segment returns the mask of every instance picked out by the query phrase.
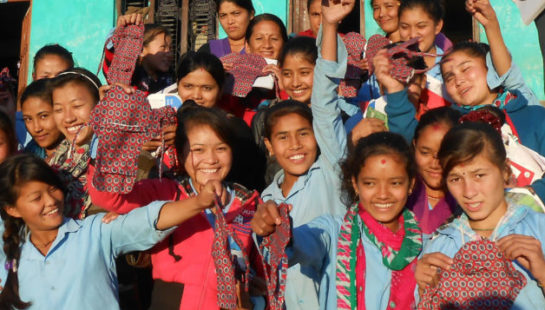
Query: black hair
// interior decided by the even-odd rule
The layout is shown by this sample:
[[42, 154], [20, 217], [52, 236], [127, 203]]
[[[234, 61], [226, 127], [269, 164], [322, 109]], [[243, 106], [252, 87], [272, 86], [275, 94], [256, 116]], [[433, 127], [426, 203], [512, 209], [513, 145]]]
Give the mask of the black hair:
[[316, 45], [316, 40], [310, 37], [303, 36], [300, 36], [289, 39], [283, 47], [278, 60], [279, 67], [282, 67], [284, 63], [286, 57], [290, 55], [300, 54], [304, 55], [304, 58], [310, 63], [315, 64], [318, 56], [318, 51]]
[[27, 99], [32, 98], [38, 98], [45, 102], [51, 103], [51, 92], [49, 87], [50, 79], [42, 79], [34, 81], [25, 88], [20, 99], [21, 109]]
[[9, 151], [8, 150], [8, 155], [14, 154], [17, 150], [17, 141], [14, 124], [13, 123], [10, 117], [4, 112], [0, 110], [0, 131], [2, 131], [5, 133], [7, 140], [8, 147]]
[[454, 167], [462, 163], [470, 161], [484, 151], [486, 151], [489, 160], [502, 171], [508, 168], [506, 161], [506, 151], [500, 134], [491, 126], [485, 123], [479, 122], [465, 122], [454, 127], [444, 136], [438, 155], [440, 164], [443, 170], [443, 181], [445, 181], [447, 176]]
[[311, 6], [313, 2], [318, 1], [320, 0], [307, 0], [307, 12], [311, 11], [310, 10], [310, 6]]
[[181, 60], [176, 73], [176, 78], [177, 82], [178, 82], [187, 75], [192, 72], [198, 69], [203, 69], [209, 73], [214, 79], [218, 85], [220, 89], [223, 88], [225, 81], [226, 73], [222, 64], [220, 60], [214, 55], [209, 53], [203, 52], [197, 52], [189, 51], [182, 56]]
[[100, 100], [99, 89], [102, 85], [100, 81], [96, 75], [89, 71], [83, 68], [73, 68], [60, 73], [57, 77], [56, 77], [51, 80], [50, 87], [51, 91], [64, 86], [70, 83], [75, 83], [82, 86], [86, 87], [95, 100], [95, 105]]
[[302, 117], [308, 120], [312, 126], [313, 118], [312, 113], [309, 107], [305, 104], [295, 100], [285, 100], [275, 105], [268, 109], [265, 115], [264, 128], [264, 137], [270, 140], [272, 133], [272, 129], [277, 122], [278, 119], [289, 114], [297, 114]]
[[440, 123], [447, 125], [450, 128], [454, 127], [458, 122], [458, 120], [461, 116], [460, 112], [449, 107], [439, 107], [428, 111], [422, 115], [417, 126], [415, 130], [413, 141], [417, 141], [419, 137], [422, 130], [430, 125]]
[[74, 67], [74, 61], [71, 53], [65, 48], [58, 44], [54, 44], [50, 45], [46, 45], [38, 50], [34, 57], [33, 64], [34, 71], [38, 62], [42, 59], [49, 55], [54, 55], [58, 56], [68, 63], [69, 68]]
[[63, 183], [51, 167], [42, 160], [30, 154], [23, 154], [14, 156], [9, 158], [0, 165], [0, 212], [5, 230], [2, 236], [3, 242], [3, 249], [9, 266], [8, 275], [3, 290], [0, 294], [0, 309], [24, 309], [29, 307], [31, 303], [22, 301], [19, 292], [19, 284], [17, 270], [17, 264], [20, 260], [21, 250], [21, 246], [25, 239], [24, 232], [25, 222], [20, 218], [11, 217], [6, 211], [7, 208], [15, 205], [18, 198], [20, 187], [31, 181], [38, 181], [58, 188], [64, 190]]
[[409, 180], [413, 180], [417, 172], [413, 154], [404, 138], [399, 134], [388, 132], [377, 132], [360, 139], [356, 144], [349, 152], [347, 157], [341, 165], [343, 178], [342, 183], [343, 200], [349, 206], [359, 199], [353, 187], [352, 178], [357, 179], [360, 172], [369, 157], [380, 155], [388, 155], [386, 154], [398, 155], [401, 160], [403, 160]]
[[276, 24], [280, 28], [281, 36], [282, 38], [284, 43], [288, 41], [288, 37], [286, 28], [284, 24], [280, 18], [273, 14], [266, 13], [255, 16], [252, 20], [251, 20], [246, 31], [246, 33], [245, 38], [248, 43], [253, 33], [253, 28], [259, 23], [263, 21], [270, 21]]
[[486, 64], [486, 56], [490, 50], [490, 46], [485, 43], [474, 42], [468, 41], [461, 41], [463, 42], [456, 43], [448, 53], [444, 55], [442, 59], [440, 64], [442, 74], [442, 66], [445, 61], [448, 61], [448, 57], [454, 53], [459, 52], [463, 52], [472, 57], [481, 58]]
[[398, 16], [401, 17], [402, 13], [406, 10], [411, 9], [420, 8], [426, 12], [431, 18], [436, 23], [444, 19], [444, 11], [445, 13], [444, 5], [442, 0], [402, 0], [398, 10]]
[[225, 3], [226, 2], [230, 2], [241, 8], [245, 9], [249, 14], [255, 14], [255, 10], [251, 0], [218, 0], [216, 1], [217, 7], [216, 12], [220, 13], [219, 12], [221, 4]]
[[177, 115], [177, 126], [175, 140], [175, 145], [178, 156], [181, 160], [188, 154], [184, 154], [188, 141], [187, 133], [195, 126], [209, 126], [223, 142], [230, 146], [234, 159], [236, 147], [236, 138], [231, 124], [226, 113], [220, 109], [203, 107], [197, 104], [192, 100], [186, 100], [178, 110]]

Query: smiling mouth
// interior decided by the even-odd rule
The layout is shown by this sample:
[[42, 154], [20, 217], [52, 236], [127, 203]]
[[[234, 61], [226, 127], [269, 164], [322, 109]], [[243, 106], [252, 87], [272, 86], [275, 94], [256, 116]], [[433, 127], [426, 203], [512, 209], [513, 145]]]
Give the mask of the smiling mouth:
[[395, 204], [391, 203], [374, 203], [375, 208], [379, 209], [384, 210], [390, 209]]
[[59, 208], [55, 208], [48, 212], [43, 214], [45, 216], [50, 216], [58, 213], [59, 212]]
[[305, 94], [307, 90], [306, 88], [304, 89], [300, 89], [294, 90], [292, 91], [294, 95], [294, 96], [298, 97]]
[[471, 212], [474, 212], [479, 211], [482, 204], [482, 202], [475, 202], [473, 203], [466, 203], [464, 204], [467, 210]]
[[76, 134], [86, 125], [74, 125], [76, 126], [66, 127], [67, 132], [70, 134]]
[[219, 168], [215, 168], [217, 169], [199, 169], [200, 172], [207, 174], [214, 174], [218, 172], [219, 170]]

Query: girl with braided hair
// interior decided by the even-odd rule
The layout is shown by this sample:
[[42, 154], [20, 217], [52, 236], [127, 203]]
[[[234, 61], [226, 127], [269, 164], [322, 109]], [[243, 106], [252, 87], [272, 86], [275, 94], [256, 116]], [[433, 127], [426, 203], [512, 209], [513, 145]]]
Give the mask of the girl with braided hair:
[[55, 172], [42, 160], [31, 155], [19, 155], [10, 158], [0, 165], [0, 212], [5, 230], [2, 236], [4, 246], [0, 261], [5, 267], [0, 270], [3, 290], [0, 294], [0, 309], [111, 309], [118, 308], [118, 287], [115, 260], [117, 256], [131, 251], [148, 249], [163, 239], [179, 225], [214, 204], [217, 195], [223, 195], [219, 182], [208, 182], [197, 195], [189, 199], [168, 203], [157, 201], [120, 217], [114, 222], [107, 224], [103, 221], [104, 214], [90, 216], [83, 220], [70, 219], [63, 216], [64, 200], [63, 184]]

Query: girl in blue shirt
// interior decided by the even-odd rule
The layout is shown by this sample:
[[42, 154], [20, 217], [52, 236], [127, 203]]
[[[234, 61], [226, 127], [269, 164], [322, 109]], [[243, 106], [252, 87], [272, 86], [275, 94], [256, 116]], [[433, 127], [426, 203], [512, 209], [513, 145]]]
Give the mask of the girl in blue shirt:
[[122, 253], [148, 249], [163, 239], [176, 226], [215, 204], [216, 196], [222, 196], [222, 185], [211, 180], [196, 197], [173, 203], [155, 202], [144, 208], [140, 208], [118, 218], [108, 225], [101, 221], [103, 214], [90, 216], [83, 220], [74, 220], [63, 217], [64, 198], [63, 185], [56, 173], [42, 160], [30, 155], [19, 155], [8, 159], [0, 165], [0, 212], [5, 230], [3, 234], [3, 251], [0, 255], [0, 261], [5, 267], [0, 270], [3, 290], [0, 294], [0, 308], [7, 309], [14, 307], [21, 309], [118, 309], [117, 275], [115, 269], [115, 258]]
[[418, 262], [415, 275], [420, 293], [429, 287], [436, 287], [439, 276], [438, 269], [462, 272], [453, 262], [452, 257], [468, 242], [486, 239], [496, 243], [498, 249], [526, 279], [526, 283], [514, 301], [511, 309], [545, 309], [545, 296], [542, 288], [545, 283], [545, 262], [543, 246], [545, 239], [545, 215], [535, 212], [515, 201], [506, 199], [504, 190], [511, 174], [501, 136], [489, 124], [469, 122], [455, 127], [444, 136], [438, 155], [442, 169], [443, 179], [449, 191], [463, 210], [463, 214], [437, 232], [435, 236], [426, 245], [423, 256]]
[[[344, 217], [322, 216], [305, 225], [293, 229], [292, 245], [287, 251], [290, 264], [299, 264], [321, 271], [320, 302], [320, 309], [409, 309], [414, 303], [413, 291], [416, 285], [413, 268], [422, 248], [422, 236], [414, 214], [405, 207], [415, 181], [416, 169], [412, 153], [401, 135], [381, 131], [362, 138], [350, 152], [343, 164], [343, 181], [342, 186], [346, 201], [352, 205]], [[252, 221], [252, 227], [257, 234], [264, 236], [275, 230], [275, 226], [281, 223], [276, 206], [268, 204], [259, 207]]]

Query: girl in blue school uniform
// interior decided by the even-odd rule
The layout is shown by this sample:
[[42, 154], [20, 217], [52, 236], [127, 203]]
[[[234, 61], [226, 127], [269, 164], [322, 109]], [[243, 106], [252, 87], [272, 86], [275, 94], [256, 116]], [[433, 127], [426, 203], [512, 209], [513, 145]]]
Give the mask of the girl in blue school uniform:
[[64, 199], [63, 184], [55, 172], [43, 160], [28, 154], [11, 157], [0, 165], [0, 212], [3, 222], [3, 250], [0, 256], [1, 269], [0, 276], [3, 289], [0, 295], [0, 309], [118, 309], [118, 287], [115, 260], [120, 254], [150, 248], [169, 234], [178, 225], [214, 205], [217, 196], [223, 194], [219, 182], [209, 182], [201, 192], [195, 197], [176, 202], [154, 202], [120, 217], [108, 224], [102, 222], [104, 214], [90, 216], [81, 221], [63, 217]]
[[[455, 103], [452, 107], [464, 113], [475, 110], [487, 105], [494, 105], [505, 113], [508, 126], [507, 134], [523, 145], [533, 150], [541, 155], [545, 155], [545, 109], [539, 106], [535, 96], [525, 83], [518, 68], [512, 61], [511, 56], [503, 40], [498, 20], [495, 13], [488, 0], [466, 0], [466, 9], [483, 25], [490, 45], [468, 42], [458, 43], [449, 54], [444, 56], [441, 65], [442, 75], [445, 81], [446, 90]], [[388, 93], [386, 111], [389, 117], [388, 122], [390, 130], [404, 135], [409, 142], [412, 138], [414, 130], [418, 122], [415, 116], [416, 110], [407, 98], [407, 92], [402, 85], [391, 77], [387, 70], [389, 63], [383, 52], [378, 52], [379, 56], [374, 58], [377, 77], [386, 88]], [[532, 182], [531, 187], [541, 199], [545, 200], [545, 183], [542, 179]]]
[[[324, 215], [303, 226], [292, 228], [292, 246], [287, 251], [290, 265], [298, 263], [321, 272], [320, 301], [320, 309], [409, 309], [414, 306], [414, 291], [416, 284], [413, 271], [422, 248], [422, 235], [414, 214], [405, 207], [415, 182], [416, 169], [412, 153], [402, 136], [387, 132], [381, 132], [372, 134], [362, 139], [352, 148], [342, 166], [343, 178], [342, 186], [344, 198], [351, 204], [345, 217]], [[281, 223], [276, 206], [268, 205], [259, 208], [251, 223], [256, 234], [264, 236], [275, 230], [276, 225]]]
[[[343, 42], [337, 35], [338, 22], [348, 13], [341, 4], [334, 4], [331, 0], [328, 7], [323, 6], [322, 32], [318, 35], [317, 44], [319, 48], [313, 79], [313, 88], [310, 101], [310, 108], [305, 104], [294, 101], [289, 101], [276, 104], [269, 109], [265, 117], [264, 141], [270, 155], [274, 157], [282, 169], [275, 176], [272, 183], [262, 192], [263, 201], [273, 200], [278, 203], [292, 204], [291, 218], [295, 227], [305, 224], [322, 214], [343, 215], [347, 211], [339, 195], [341, 181], [339, 161], [346, 155], [346, 139], [339, 104], [345, 100], [337, 95], [337, 80], [344, 78], [347, 65], [347, 53]], [[286, 292], [286, 305], [288, 309], [319, 309], [318, 294], [321, 274], [319, 270], [297, 264], [288, 269]]]
[[438, 269], [449, 270], [453, 273], [462, 271], [457, 268], [452, 259], [466, 242], [488, 240], [496, 243], [498, 249], [526, 279], [526, 284], [520, 291], [510, 309], [545, 309], [545, 298], [543, 288], [545, 281], [545, 262], [543, 246], [545, 239], [545, 216], [515, 202], [505, 199], [504, 190], [511, 174], [501, 136], [489, 124], [479, 123], [465, 123], [456, 127], [447, 133], [443, 140], [438, 155], [443, 172], [443, 180], [464, 213], [446, 226], [438, 230], [437, 234], [427, 243], [423, 251], [424, 255], [418, 262], [415, 274], [420, 292], [427, 288], [435, 287], [439, 276]]

